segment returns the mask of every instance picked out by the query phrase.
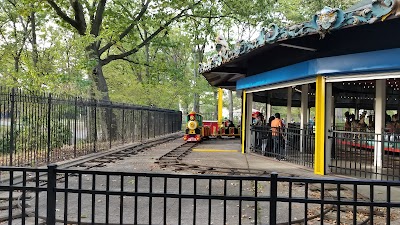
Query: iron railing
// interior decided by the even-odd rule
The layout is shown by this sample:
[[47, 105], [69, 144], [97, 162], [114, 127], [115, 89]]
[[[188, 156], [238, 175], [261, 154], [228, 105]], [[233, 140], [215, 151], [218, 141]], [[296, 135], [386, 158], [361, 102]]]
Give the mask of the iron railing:
[[[312, 167], [314, 166], [315, 137], [312, 127], [305, 126], [305, 129], [300, 129], [300, 126], [295, 124], [289, 124], [288, 127], [279, 128], [281, 127], [274, 128], [267, 126], [252, 126], [252, 134], [251, 147], [253, 151], [264, 156], [277, 158], [279, 160], [284, 160], [305, 166]], [[273, 128], [277, 131], [273, 135]]]
[[400, 224], [400, 199], [397, 194], [400, 186], [400, 182], [347, 180], [341, 179], [310, 179], [294, 177], [281, 177], [274, 173], [267, 176], [229, 176], [140, 173], [72, 170], [58, 169], [54, 166], [49, 166], [48, 169], [41, 169], [1, 167], [0, 171], [8, 171], [12, 178], [17, 174], [19, 178], [0, 181], [0, 192], [3, 205], [0, 211], [0, 222], [6, 222], [10, 225], [17, 224], [98, 224], [210, 224], [333, 224]]
[[65, 97], [49, 94], [28, 93], [17, 89], [0, 87], [0, 165], [7, 166], [36, 166], [77, 157], [90, 153], [102, 151], [118, 145], [139, 141], [175, 132], [181, 130], [182, 118], [181, 112], [177, 111], [140, 106], [85, 99], [77, 97]]
[[[384, 130], [380, 135], [373, 132], [355, 132], [331, 130], [329, 138], [332, 140], [331, 171], [335, 173], [373, 179], [394, 180], [400, 180], [400, 137], [398, 132], [388, 132]], [[380, 154], [377, 150], [378, 146], [381, 149]]]

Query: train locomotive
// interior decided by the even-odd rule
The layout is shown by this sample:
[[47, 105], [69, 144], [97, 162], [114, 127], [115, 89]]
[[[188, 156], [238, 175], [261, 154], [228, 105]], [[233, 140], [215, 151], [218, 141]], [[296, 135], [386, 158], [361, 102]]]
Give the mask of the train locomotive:
[[209, 137], [211, 133], [210, 132], [210, 127], [206, 126], [204, 126], [203, 121], [202, 115], [192, 111], [187, 116], [187, 125], [184, 136], [184, 140], [188, 142], [199, 142], [204, 139]]
[[228, 123], [228, 121], [224, 122], [219, 128], [218, 121], [203, 121], [203, 117], [199, 114], [192, 111], [187, 115], [187, 119], [186, 128], [184, 136], [184, 141], [191, 142], [199, 142], [205, 139], [212, 137], [217, 137], [219, 138], [224, 136], [229, 137], [240, 137], [240, 128], [235, 127], [232, 122]]

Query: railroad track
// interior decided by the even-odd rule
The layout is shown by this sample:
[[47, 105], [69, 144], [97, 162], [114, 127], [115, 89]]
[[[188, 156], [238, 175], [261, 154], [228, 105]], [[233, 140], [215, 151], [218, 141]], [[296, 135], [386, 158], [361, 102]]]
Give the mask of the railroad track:
[[[196, 172], [200, 174], [250, 175], [259, 176], [269, 176], [272, 171], [243, 168], [236, 168], [224, 167], [208, 166], [184, 163], [181, 162], [182, 158], [191, 152], [191, 149], [197, 145], [197, 143], [185, 143], [162, 156], [156, 161], [160, 166], [161, 168], [172, 167], [174, 171], [185, 171]], [[314, 225], [321, 224], [321, 220], [323, 220], [325, 224], [337, 224], [334, 222], [339, 216], [341, 219], [341, 224], [353, 224], [353, 220], [349, 219], [353, 215], [357, 215], [357, 225], [364, 225], [369, 223], [370, 219], [370, 208], [366, 207], [357, 207], [357, 212], [353, 207], [347, 206], [326, 205], [322, 209], [317, 207], [309, 208], [307, 213], [307, 217], [286, 222], [278, 223], [278, 225], [300, 225], [307, 224]], [[353, 190], [342, 185], [339, 187], [335, 184], [324, 186], [324, 190], [321, 192], [321, 186], [317, 184], [307, 184], [308, 188], [307, 196], [314, 197], [317, 199], [321, 199], [321, 195], [324, 195], [323, 199], [328, 200], [354, 201], [354, 194]], [[295, 182], [291, 184], [293, 189], [294, 188], [304, 189], [305, 183]], [[356, 196], [358, 201], [363, 201], [368, 202], [369, 198], [357, 193]], [[299, 175], [280, 173], [281, 176], [290, 177], [299, 177]], [[380, 216], [385, 214], [379, 211], [374, 210], [372, 214]]]
[[105, 164], [111, 163], [131, 157], [145, 150], [150, 148], [176, 139], [181, 137], [181, 135], [175, 135], [153, 141], [150, 141], [145, 143], [137, 144], [131, 147], [126, 147], [120, 148], [110, 151], [93, 155], [77, 160], [75, 160], [69, 163], [63, 164], [57, 167], [64, 169], [65, 168], [77, 167], [82, 168], [89, 169], [97, 167], [103, 167], [107, 165]]
[[[77, 159], [62, 163], [57, 164], [57, 168], [62, 169], [73, 168], [90, 169], [98, 167], [104, 167], [110, 163], [114, 163], [117, 161], [122, 160], [126, 158], [131, 157], [150, 148], [176, 139], [182, 136], [178, 134], [163, 138], [136, 144], [128, 146], [119, 147], [111, 150], [96, 153], [81, 157]], [[27, 173], [28, 178], [25, 182], [33, 182], [37, 179], [36, 174], [32, 173]], [[20, 176], [14, 176], [13, 184], [16, 185], [23, 183], [23, 178]], [[41, 173], [39, 177], [44, 177], [40, 181], [45, 185], [47, 181], [45, 182], [46, 173]], [[7, 183], [10, 179], [2, 179], [2, 183]]]
[[[244, 168], [234, 168], [207, 166], [183, 163], [181, 161], [198, 143], [185, 143], [180, 146], [165, 154], [157, 159], [157, 163], [163, 168], [168, 166], [173, 167], [173, 170], [178, 171], [190, 170], [202, 174], [217, 174], [266, 176], [270, 175], [270, 171]], [[76, 167], [84, 169], [90, 169], [98, 167], [102, 167], [109, 163], [112, 163], [127, 157], [131, 157], [151, 147], [176, 139], [176, 137], [170, 137], [170, 138], [142, 144], [128, 148], [115, 150], [90, 156], [61, 165], [60, 168], [67, 168]], [[307, 224], [321, 224], [322, 217], [325, 224], [331, 224], [332, 219], [336, 218], [341, 215], [352, 214], [355, 210], [351, 207], [338, 207], [335, 205], [324, 205], [323, 209], [315, 207], [307, 210], [308, 217], [289, 222], [278, 223], [279, 225], [298, 224], [303, 224], [308, 220]], [[313, 196], [318, 199], [323, 194], [325, 199], [329, 199], [347, 201], [345, 200], [354, 201], [354, 194], [352, 190], [343, 186], [334, 185], [329, 187], [325, 186], [322, 192], [320, 186], [312, 184], [308, 184], [308, 196]], [[361, 218], [358, 219], [358, 225], [363, 225], [369, 223], [369, 208], [358, 207], [357, 212], [362, 208]], [[21, 208], [22, 195], [16, 197], [15, 193], [12, 205], [13, 208]], [[293, 187], [303, 189], [306, 184], [302, 183], [292, 183]], [[358, 201], [370, 201], [367, 197], [357, 194]], [[24, 198], [28, 202], [35, 197], [27, 193]], [[46, 185], [47, 179], [39, 179], [40, 186]], [[32, 177], [26, 182], [36, 182], [37, 177]], [[297, 175], [280, 173], [287, 177], [297, 177]], [[0, 217], [0, 222], [9, 220], [9, 218]], [[13, 218], [22, 217], [22, 214], [14, 214]], [[34, 217], [35, 215], [25, 212], [27, 217]], [[346, 224], [352, 224], [352, 221], [348, 221], [341, 219]], [[8, 207], [2, 207], [0, 210], [8, 210]], [[65, 178], [62, 176], [56, 176], [60, 180]], [[376, 215], [380, 213], [375, 211], [372, 214]], [[78, 224], [74, 222], [67, 222], [70, 224]], [[46, 218], [39, 218], [44, 221]], [[9, 200], [0, 198], [0, 200]], [[358, 213], [358, 217], [360, 217], [360, 213]]]
[[191, 151], [198, 143], [193, 143], [187, 142], [168, 152], [159, 158], [157, 159], [156, 163], [158, 163], [161, 168], [164, 168], [168, 166], [173, 166], [179, 164], [183, 157], [190, 153]]
[[[103, 167], [110, 163], [115, 163], [116, 161], [131, 157], [152, 147], [174, 140], [181, 137], [180, 133], [152, 141], [131, 145], [132, 146], [121, 147], [107, 151], [93, 154], [74, 160], [62, 164], [58, 164], [58, 168], [64, 169], [69, 168], [78, 168], [86, 170], [98, 167]], [[9, 205], [9, 198], [0, 196], [0, 223], [11, 220], [10, 219], [7, 212], [9, 211], [11, 205], [12, 210], [20, 209], [21, 212], [13, 213], [12, 219], [23, 218], [22, 208], [24, 208], [21, 202], [25, 202], [25, 207], [29, 207], [26, 202], [32, 201], [35, 197], [33, 193], [27, 191], [23, 194], [15, 192], [13, 195], [12, 203]], [[22, 176], [15, 176], [13, 179], [13, 185], [35, 186], [42, 187], [47, 185], [47, 173], [42, 173], [38, 174], [34, 173], [26, 173], [25, 181]], [[25, 211], [25, 217], [33, 217], [38, 216], [33, 213]], [[59, 181], [65, 179], [65, 176], [61, 174], [57, 174], [57, 180]], [[42, 220], [41, 224], [45, 224], [46, 217], [37, 217]], [[10, 179], [3, 179], [1, 183], [8, 183]], [[68, 224], [78, 224], [73, 222], [72, 223], [68, 222]], [[57, 221], [61, 223], [65, 221]]]

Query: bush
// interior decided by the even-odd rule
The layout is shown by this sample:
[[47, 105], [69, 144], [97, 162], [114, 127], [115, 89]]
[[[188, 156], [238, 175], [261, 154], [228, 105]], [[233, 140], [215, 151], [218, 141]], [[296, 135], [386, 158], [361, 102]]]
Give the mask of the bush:
[[[39, 119], [29, 124], [26, 119], [23, 124], [15, 128], [14, 134], [15, 146], [15, 150], [16, 152], [36, 149], [41, 150], [47, 149], [48, 135], [47, 123], [43, 119]], [[68, 122], [67, 124], [57, 121], [51, 121], [50, 127], [51, 131], [51, 149], [59, 148], [66, 144], [70, 144], [72, 136], [72, 132]], [[0, 132], [0, 153], [4, 154], [8, 154], [10, 150], [10, 130], [4, 131], [2, 132]], [[18, 127], [21, 129], [18, 131]]]

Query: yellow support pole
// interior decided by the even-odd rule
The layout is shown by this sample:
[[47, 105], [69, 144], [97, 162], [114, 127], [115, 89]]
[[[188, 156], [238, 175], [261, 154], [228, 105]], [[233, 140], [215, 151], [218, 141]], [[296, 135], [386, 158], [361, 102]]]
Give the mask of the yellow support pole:
[[242, 120], [241, 129], [242, 135], [241, 140], [242, 138], [242, 143], [241, 147], [242, 153], [243, 155], [245, 152], [245, 128], [246, 122], [245, 124], [246, 116], [246, 92], [247, 91], [243, 90], [242, 105]]
[[316, 81], [316, 93], [315, 104], [316, 108], [315, 121], [315, 158], [314, 173], [320, 175], [325, 175], [325, 160], [324, 156], [325, 148], [325, 78], [319, 75], [318, 74]]
[[222, 117], [223, 101], [223, 90], [222, 88], [218, 88], [218, 124], [220, 128], [222, 124]]

